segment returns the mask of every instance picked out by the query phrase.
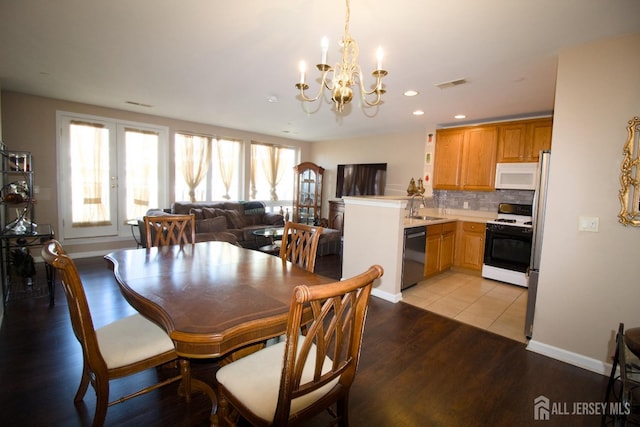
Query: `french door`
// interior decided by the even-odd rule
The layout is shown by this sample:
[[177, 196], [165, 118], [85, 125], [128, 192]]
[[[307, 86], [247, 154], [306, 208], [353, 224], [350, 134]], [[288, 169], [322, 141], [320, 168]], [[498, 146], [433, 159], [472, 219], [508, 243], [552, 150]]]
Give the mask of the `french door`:
[[60, 129], [58, 169], [59, 208], [63, 238], [79, 238], [127, 236], [130, 232], [125, 222], [141, 216], [150, 208], [164, 207], [168, 199], [166, 192], [168, 187], [167, 170], [168, 131], [166, 127], [119, 121], [105, 118], [58, 112], [58, 121]]

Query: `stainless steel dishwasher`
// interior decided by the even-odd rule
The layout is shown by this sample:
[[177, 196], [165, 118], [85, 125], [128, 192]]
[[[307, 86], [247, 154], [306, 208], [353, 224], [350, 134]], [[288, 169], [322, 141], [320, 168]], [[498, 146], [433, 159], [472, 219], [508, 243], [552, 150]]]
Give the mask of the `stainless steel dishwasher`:
[[402, 270], [401, 291], [424, 279], [425, 256], [426, 242], [426, 226], [405, 228], [404, 234], [403, 266]]

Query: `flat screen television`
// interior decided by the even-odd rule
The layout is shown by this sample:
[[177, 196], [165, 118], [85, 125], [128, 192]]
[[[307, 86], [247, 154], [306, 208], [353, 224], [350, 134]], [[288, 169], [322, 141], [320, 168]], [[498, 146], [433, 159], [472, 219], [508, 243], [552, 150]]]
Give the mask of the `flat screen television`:
[[338, 165], [337, 172], [336, 197], [339, 198], [346, 196], [384, 195], [386, 176], [387, 163], [376, 163], [374, 164], [348, 164]]

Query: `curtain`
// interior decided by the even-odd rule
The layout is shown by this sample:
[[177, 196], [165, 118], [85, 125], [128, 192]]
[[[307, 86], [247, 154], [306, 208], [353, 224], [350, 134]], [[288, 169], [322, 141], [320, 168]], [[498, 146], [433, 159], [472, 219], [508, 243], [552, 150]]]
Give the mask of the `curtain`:
[[70, 138], [72, 193], [72, 226], [83, 226], [106, 225], [111, 224], [109, 209], [109, 131], [100, 124], [77, 122], [72, 122], [70, 126]]
[[229, 191], [233, 178], [235, 170], [236, 161], [238, 157], [239, 145], [236, 141], [224, 140], [217, 140], [216, 143], [220, 175], [225, 189], [225, 193], [222, 197], [228, 200], [230, 199]]
[[152, 166], [151, 162], [157, 162], [157, 147], [159, 138], [158, 133], [131, 129], [125, 129], [125, 137], [127, 148], [126, 170], [127, 182], [127, 220], [144, 216], [150, 207], [151, 190], [150, 188], [152, 179], [157, 180], [157, 176], [151, 177], [151, 171], [155, 170]]
[[263, 151], [259, 157], [262, 164], [262, 169], [270, 189], [270, 200], [278, 201], [277, 186], [282, 179], [286, 170], [287, 165], [283, 158], [283, 151], [289, 149], [270, 145], [258, 145], [258, 150]]
[[184, 143], [182, 146], [182, 167], [183, 177], [189, 189], [189, 195], [191, 203], [196, 201], [195, 190], [205, 177], [211, 160], [211, 152], [208, 138], [190, 135], [184, 135]]
[[259, 146], [255, 144], [252, 144], [251, 147], [252, 152], [251, 156], [250, 169], [250, 199], [255, 201], [257, 194], [256, 179], [257, 161], [259, 154]]

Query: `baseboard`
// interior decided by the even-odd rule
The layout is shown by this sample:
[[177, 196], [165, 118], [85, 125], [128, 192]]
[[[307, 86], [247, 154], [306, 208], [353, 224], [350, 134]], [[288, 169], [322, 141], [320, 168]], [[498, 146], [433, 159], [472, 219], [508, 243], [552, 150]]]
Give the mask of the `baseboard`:
[[389, 302], [396, 303], [402, 300], [402, 294], [400, 293], [396, 294], [392, 294], [384, 291], [380, 291], [379, 289], [373, 288], [371, 294], [372, 295]]
[[526, 348], [531, 351], [572, 365], [596, 373], [607, 376], [609, 375], [612, 365], [577, 353], [572, 352], [533, 340], [530, 340]]

